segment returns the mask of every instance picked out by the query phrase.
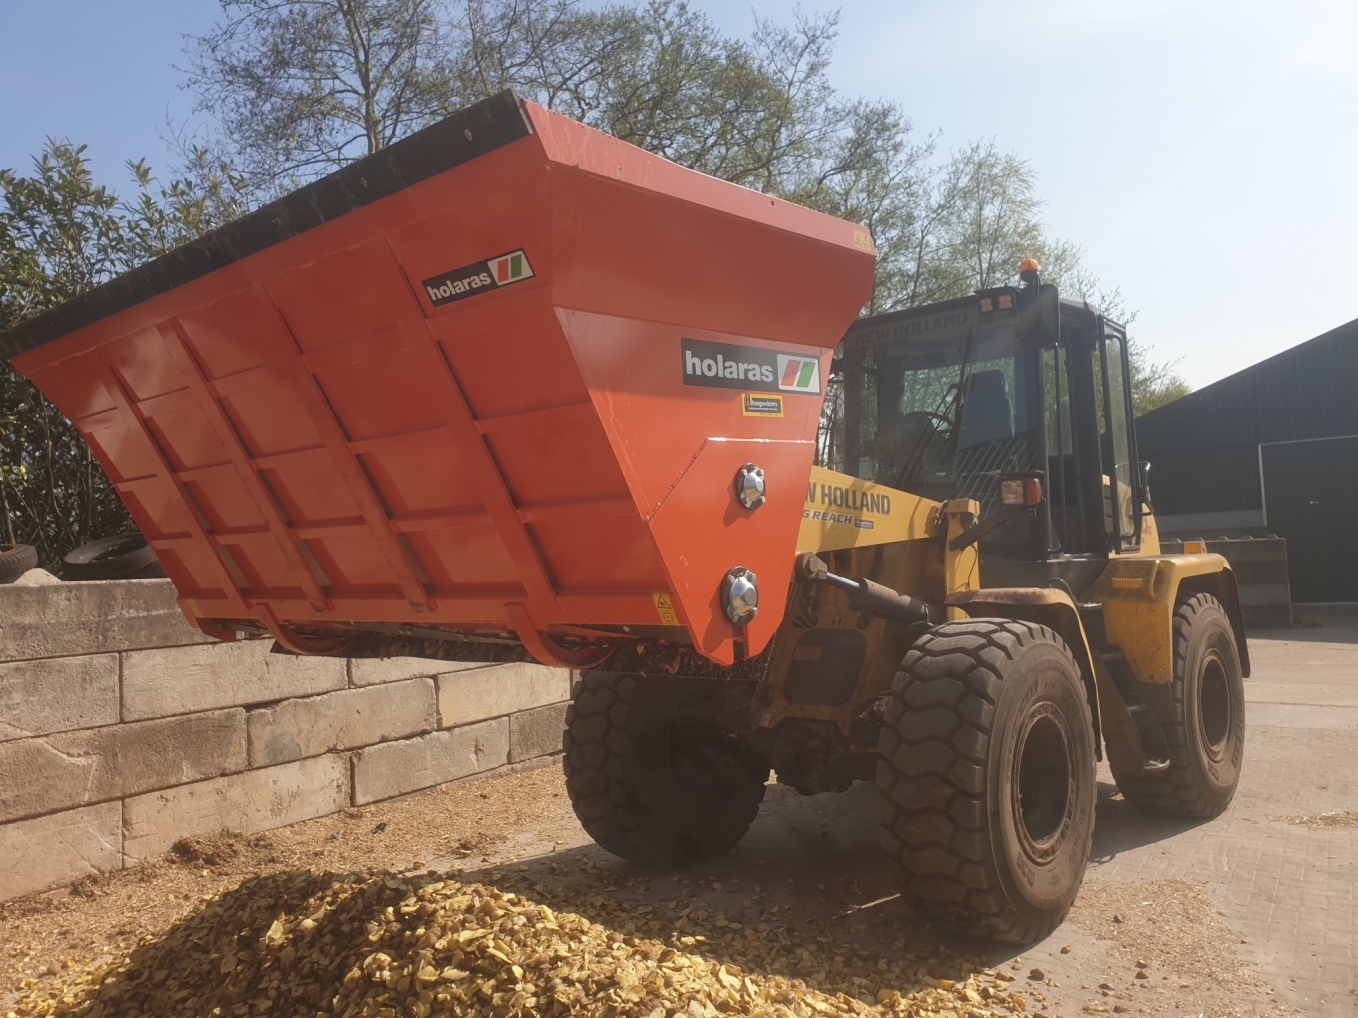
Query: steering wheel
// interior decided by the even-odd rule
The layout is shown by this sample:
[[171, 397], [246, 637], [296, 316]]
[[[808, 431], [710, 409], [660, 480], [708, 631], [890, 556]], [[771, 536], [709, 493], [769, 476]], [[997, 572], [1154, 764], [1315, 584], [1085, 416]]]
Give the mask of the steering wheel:
[[938, 413], [927, 411], [914, 411], [901, 416], [902, 423], [916, 419], [923, 419], [927, 422], [932, 423], [937, 422], [934, 427], [934, 431], [952, 430], [953, 422], [946, 416]]

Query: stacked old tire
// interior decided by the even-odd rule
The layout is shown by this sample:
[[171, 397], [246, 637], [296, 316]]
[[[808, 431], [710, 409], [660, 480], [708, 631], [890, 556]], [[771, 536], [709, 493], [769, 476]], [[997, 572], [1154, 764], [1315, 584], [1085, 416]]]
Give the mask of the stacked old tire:
[[67, 580], [103, 580], [165, 577], [166, 573], [143, 535], [139, 531], [100, 539], [83, 545], [66, 554], [62, 561], [62, 577]]
[[38, 557], [35, 547], [26, 544], [6, 543], [0, 545], [0, 584], [12, 583], [29, 570], [37, 567]]

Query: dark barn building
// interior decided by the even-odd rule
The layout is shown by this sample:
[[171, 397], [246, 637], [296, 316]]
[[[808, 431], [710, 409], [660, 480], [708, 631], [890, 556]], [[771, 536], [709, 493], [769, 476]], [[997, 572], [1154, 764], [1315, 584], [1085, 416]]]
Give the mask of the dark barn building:
[[1139, 457], [1151, 462], [1150, 489], [1159, 526], [1163, 533], [1205, 538], [1275, 534], [1286, 539], [1291, 596], [1294, 602], [1358, 602], [1358, 319], [1250, 367], [1137, 419]]

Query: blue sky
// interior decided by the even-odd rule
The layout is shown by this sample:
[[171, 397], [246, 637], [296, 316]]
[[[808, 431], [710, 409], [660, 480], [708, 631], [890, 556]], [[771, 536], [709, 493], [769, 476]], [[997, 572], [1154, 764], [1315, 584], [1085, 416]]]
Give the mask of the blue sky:
[[[1133, 331], [1162, 360], [1176, 359], [1195, 388], [1358, 316], [1358, 287], [1353, 286], [1358, 228], [1358, 5], [1351, 0], [1176, 0], [1031, 0], [1023, 5], [987, 0], [862, 0], [844, 3], [833, 79], [842, 92], [894, 99], [906, 109], [921, 135], [940, 130], [944, 149], [986, 137], [1032, 161], [1051, 233], [1083, 246], [1089, 267], [1140, 313]], [[182, 35], [205, 31], [219, 14], [213, 0], [0, 0], [0, 166], [25, 168], [48, 134], [88, 143], [101, 181], [123, 186], [122, 160], [144, 156], [160, 167], [171, 162], [163, 137], [167, 120], [185, 122], [191, 99], [178, 88]], [[728, 31], [745, 35], [753, 24], [751, 6], [691, 0]], [[754, 0], [753, 12], [789, 21], [794, 3]]]

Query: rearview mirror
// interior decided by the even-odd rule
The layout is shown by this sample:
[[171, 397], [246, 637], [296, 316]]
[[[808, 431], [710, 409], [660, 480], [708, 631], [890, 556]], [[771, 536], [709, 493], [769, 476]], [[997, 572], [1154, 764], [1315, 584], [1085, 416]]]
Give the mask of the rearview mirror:
[[1017, 294], [1014, 326], [1015, 334], [1022, 345], [1029, 349], [1040, 349], [1055, 346], [1059, 339], [1059, 294], [1056, 286], [1051, 283], [1021, 288]]
[[1141, 502], [1150, 503], [1150, 490], [1149, 479], [1151, 464], [1147, 461], [1138, 461], [1136, 465], [1137, 497]]

